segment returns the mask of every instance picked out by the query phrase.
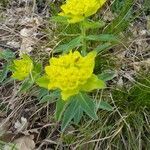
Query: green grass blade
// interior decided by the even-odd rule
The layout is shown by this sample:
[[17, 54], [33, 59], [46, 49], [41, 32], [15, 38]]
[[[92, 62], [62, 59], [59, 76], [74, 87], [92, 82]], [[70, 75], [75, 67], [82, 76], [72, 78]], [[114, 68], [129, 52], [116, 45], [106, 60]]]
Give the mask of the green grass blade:
[[119, 15], [105, 28], [104, 33], [112, 33], [116, 34], [123, 31], [128, 25], [130, 21], [131, 11], [134, 1], [135, 0], [126, 0], [124, 4], [124, 6]]

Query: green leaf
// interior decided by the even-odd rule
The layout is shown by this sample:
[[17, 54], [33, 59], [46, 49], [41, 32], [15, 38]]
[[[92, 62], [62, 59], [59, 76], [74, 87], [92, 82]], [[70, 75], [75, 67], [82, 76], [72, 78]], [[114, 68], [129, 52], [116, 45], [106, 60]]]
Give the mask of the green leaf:
[[102, 52], [111, 48], [112, 48], [113, 44], [109, 43], [103, 43], [105, 44], [101, 44], [97, 46], [94, 50], [98, 53]]
[[50, 102], [51, 103], [55, 102], [57, 99], [58, 98], [60, 97], [60, 93], [57, 91], [53, 91], [55, 92], [51, 92], [50, 94], [43, 96], [43, 97], [40, 101], [40, 103]]
[[105, 101], [101, 101], [99, 104], [98, 108], [109, 111], [113, 111], [113, 107], [108, 103]]
[[9, 66], [9, 70], [12, 72], [15, 72], [16, 70], [14, 63], [11, 62]]
[[2, 72], [0, 72], [0, 83], [2, 83], [7, 76], [7, 74], [9, 70], [9, 68], [8, 70], [9, 66], [8, 63], [5, 63], [3, 67]]
[[144, 10], [146, 11], [150, 11], [150, 0], [145, 0], [144, 3]]
[[10, 51], [12, 50], [7, 49], [6, 50], [0, 51], [0, 59], [6, 59], [4, 60], [11, 61], [9, 60], [15, 58], [15, 56], [14, 52]]
[[64, 131], [65, 129], [74, 117], [76, 113], [77, 109], [79, 106], [78, 101], [75, 99], [71, 99], [71, 101], [69, 105], [66, 109], [64, 113], [62, 121], [61, 130]]
[[59, 45], [55, 50], [55, 52], [61, 52], [66, 53], [75, 48], [76, 47], [78, 47], [82, 45], [81, 43], [82, 39], [82, 36], [79, 36], [75, 38], [68, 43], [67, 44]]
[[106, 22], [101, 21], [97, 21], [87, 20], [82, 23], [86, 30], [87, 29], [93, 29], [100, 28], [104, 27], [105, 23]]
[[88, 92], [93, 90], [96, 89], [102, 89], [106, 87], [106, 85], [104, 81], [100, 79], [99, 80], [97, 76], [93, 74], [87, 81], [84, 85], [83, 84], [81, 90], [86, 91]]
[[42, 71], [42, 64], [40, 63], [35, 63], [34, 61], [34, 67], [33, 71], [36, 73], [41, 73]]
[[42, 71], [42, 64], [40, 63], [35, 63], [34, 61], [34, 67], [32, 71], [32, 76], [34, 79], [35, 81], [39, 76], [40, 78], [40, 75]]
[[86, 40], [95, 41], [109, 42], [115, 42], [119, 43], [119, 39], [115, 36], [111, 34], [101, 34], [99, 35], [90, 35], [86, 36]]
[[115, 0], [111, 7], [113, 13], [119, 14], [121, 10], [124, 6], [125, 0]]
[[39, 87], [38, 89], [38, 93], [37, 97], [39, 101], [44, 97], [44, 96], [49, 95], [49, 90], [44, 88]]
[[64, 16], [53, 16], [52, 18], [51, 16], [51, 20], [56, 22], [68, 24], [67, 18], [68, 20], [68, 18]]
[[104, 81], [108, 81], [113, 79], [113, 78], [117, 76], [116, 72], [113, 70], [107, 70], [103, 71], [100, 75], [99, 73], [98, 78]]
[[81, 107], [79, 106], [77, 109], [76, 113], [74, 117], [74, 123], [77, 124], [79, 123], [83, 115], [83, 111]]
[[96, 106], [93, 99], [92, 99], [87, 95], [85, 93], [81, 93], [76, 96], [76, 97], [78, 100], [81, 107], [88, 116], [95, 120], [99, 119], [98, 118], [98, 117], [96, 113]]
[[47, 102], [52, 103], [56, 101], [57, 100], [51, 97], [53, 96], [49, 95], [47, 95], [43, 97], [40, 101], [40, 103], [46, 103]]
[[34, 80], [33, 82], [31, 78], [27, 78], [26, 81], [25, 79], [21, 86], [19, 92], [26, 92], [27, 91], [33, 86], [34, 82]]
[[46, 75], [44, 76], [43, 76], [39, 78], [36, 80], [36, 84], [40, 86], [40, 87], [47, 88], [48, 88], [49, 80]]
[[13, 83], [15, 81], [11, 78], [5, 78], [5, 80], [3, 80], [2, 84], [4, 85]]
[[62, 116], [65, 109], [68, 104], [68, 103], [61, 99], [57, 99], [59, 100], [56, 102], [56, 108], [55, 117], [57, 121], [60, 121]]

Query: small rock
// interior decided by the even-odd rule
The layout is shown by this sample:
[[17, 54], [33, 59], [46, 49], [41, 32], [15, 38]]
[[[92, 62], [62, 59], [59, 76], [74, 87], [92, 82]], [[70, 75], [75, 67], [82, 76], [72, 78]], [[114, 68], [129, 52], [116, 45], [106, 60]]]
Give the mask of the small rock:
[[32, 36], [33, 32], [33, 29], [30, 29], [24, 28], [20, 31], [20, 35], [24, 37], [28, 37]]

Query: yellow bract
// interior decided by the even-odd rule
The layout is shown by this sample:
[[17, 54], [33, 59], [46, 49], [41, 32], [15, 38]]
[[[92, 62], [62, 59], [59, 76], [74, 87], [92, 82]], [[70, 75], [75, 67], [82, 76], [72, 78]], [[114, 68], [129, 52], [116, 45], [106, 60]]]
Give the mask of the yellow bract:
[[67, 0], [65, 4], [61, 6], [62, 11], [59, 15], [68, 17], [69, 18], [68, 21], [70, 23], [74, 23], [79, 22], [83, 20], [84, 20], [84, 18], [88, 17], [96, 13], [99, 8], [101, 8], [106, 1], [107, 0]]
[[45, 69], [47, 76], [47, 77], [50, 81], [50, 83], [48, 85], [48, 89], [57, 89], [57, 88], [61, 90], [62, 99], [65, 100], [66, 100], [71, 96], [76, 94], [80, 92], [78, 91], [91, 91], [91, 90], [104, 87], [104, 82], [103, 82], [97, 78], [97, 76], [93, 74], [93, 71], [95, 62], [96, 52], [91, 52], [86, 56], [85, 57], [81, 56], [79, 52], [77, 51], [73, 52], [68, 53], [70, 54], [63, 55], [57, 58], [54, 57], [50, 59], [50, 66], [46, 66]]
[[14, 60], [14, 64], [13, 68], [14, 66], [14, 71], [12, 75], [12, 77], [19, 80], [23, 80], [27, 77], [28, 77], [31, 72], [33, 68], [33, 63], [31, 59], [28, 57], [30, 56], [24, 55], [23, 54], [22, 59], [18, 60]]

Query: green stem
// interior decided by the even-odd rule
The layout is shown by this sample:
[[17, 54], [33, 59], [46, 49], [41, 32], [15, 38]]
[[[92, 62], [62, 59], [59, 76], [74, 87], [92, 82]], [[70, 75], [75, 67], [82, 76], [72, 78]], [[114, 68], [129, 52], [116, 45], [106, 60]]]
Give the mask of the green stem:
[[81, 52], [84, 57], [87, 53], [86, 50], [86, 38], [85, 40], [86, 36], [86, 30], [84, 24], [83, 26], [83, 22], [81, 22], [81, 28], [82, 42], [82, 51]]

